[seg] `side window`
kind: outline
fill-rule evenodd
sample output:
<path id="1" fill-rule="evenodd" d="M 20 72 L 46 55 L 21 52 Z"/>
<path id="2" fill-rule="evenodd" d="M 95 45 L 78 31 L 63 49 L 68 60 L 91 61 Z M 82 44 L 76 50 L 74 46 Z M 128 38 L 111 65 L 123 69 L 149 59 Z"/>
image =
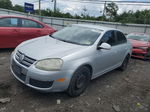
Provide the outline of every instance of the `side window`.
<path id="1" fill-rule="evenodd" d="M 105 42 L 106 43 L 110 44 L 111 46 L 116 45 L 116 41 L 114 33 L 114 31 L 109 31 L 107 32 L 103 35 L 103 36 L 101 40 L 101 43 Z"/>
<path id="2" fill-rule="evenodd" d="M 128 42 L 127 41 L 127 40 L 123 33 L 119 32 L 121 31 L 116 31 L 116 35 L 118 43 L 119 44 Z"/>
<path id="3" fill-rule="evenodd" d="M 29 20 L 25 19 L 22 19 L 22 27 L 35 28 L 42 28 L 43 26 L 34 21 Z"/>
<path id="4" fill-rule="evenodd" d="M 0 21 L 0 27 L 18 27 L 18 19 L 16 18 L 1 18 Z"/>

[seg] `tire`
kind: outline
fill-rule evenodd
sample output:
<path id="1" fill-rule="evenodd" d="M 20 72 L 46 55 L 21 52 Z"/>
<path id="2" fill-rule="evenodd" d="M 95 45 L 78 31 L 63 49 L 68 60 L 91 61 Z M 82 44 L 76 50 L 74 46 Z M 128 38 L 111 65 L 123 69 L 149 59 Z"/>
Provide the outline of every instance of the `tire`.
<path id="1" fill-rule="evenodd" d="M 67 92 L 69 96 L 74 97 L 78 96 L 84 92 L 88 85 L 91 79 L 91 72 L 89 68 L 85 66 L 83 66 L 78 69 L 76 71 L 73 75 L 72 80 L 71 78 L 70 84 L 68 88 Z"/>
<path id="2" fill-rule="evenodd" d="M 124 60 L 122 64 L 119 68 L 119 70 L 124 71 L 126 69 L 129 62 L 130 57 L 131 56 L 127 55 Z"/>

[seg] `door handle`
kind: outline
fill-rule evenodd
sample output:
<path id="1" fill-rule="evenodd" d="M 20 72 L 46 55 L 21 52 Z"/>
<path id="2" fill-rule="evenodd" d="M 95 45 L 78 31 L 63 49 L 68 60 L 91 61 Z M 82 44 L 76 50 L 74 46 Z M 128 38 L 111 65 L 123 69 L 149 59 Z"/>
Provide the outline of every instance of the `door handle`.
<path id="1" fill-rule="evenodd" d="M 41 30 L 37 30 L 37 32 L 41 32 Z"/>
<path id="2" fill-rule="evenodd" d="M 12 30 L 15 32 L 19 32 L 20 31 L 16 29 Z"/>

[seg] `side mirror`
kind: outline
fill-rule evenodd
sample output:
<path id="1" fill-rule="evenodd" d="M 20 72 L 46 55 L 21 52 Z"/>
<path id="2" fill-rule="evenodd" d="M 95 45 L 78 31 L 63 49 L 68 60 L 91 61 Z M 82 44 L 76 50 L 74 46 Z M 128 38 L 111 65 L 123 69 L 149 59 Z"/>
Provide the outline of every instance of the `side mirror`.
<path id="1" fill-rule="evenodd" d="M 111 49 L 111 45 L 107 43 L 103 43 L 97 47 L 98 51 L 100 49 L 110 50 Z"/>

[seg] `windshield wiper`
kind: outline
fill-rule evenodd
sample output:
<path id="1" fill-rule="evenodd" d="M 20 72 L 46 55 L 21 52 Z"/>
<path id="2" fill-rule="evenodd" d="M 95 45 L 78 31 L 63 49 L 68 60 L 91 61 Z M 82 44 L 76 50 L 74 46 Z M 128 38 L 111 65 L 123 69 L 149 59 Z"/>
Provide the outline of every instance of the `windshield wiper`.
<path id="1" fill-rule="evenodd" d="M 69 43 L 80 45 L 84 45 L 83 44 L 77 43 L 78 42 L 66 41 Z"/>
<path id="2" fill-rule="evenodd" d="M 80 45 L 89 46 L 87 44 L 83 44 L 75 42 L 63 40 L 62 41 L 69 43 Z"/>
<path id="3" fill-rule="evenodd" d="M 68 42 L 68 41 L 61 39 L 53 37 L 55 36 L 49 35 L 50 37 L 56 39 L 64 42 Z"/>
<path id="4" fill-rule="evenodd" d="M 50 37 L 55 38 L 54 36 L 50 35 L 49 34 Z"/>
<path id="5" fill-rule="evenodd" d="M 76 44 L 81 45 L 80 43 L 69 41 L 57 38 L 58 40 L 68 43 Z"/>
<path id="6" fill-rule="evenodd" d="M 64 42 L 68 42 L 68 41 L 61 39 L 58 38 L 56 39 Z"/>

